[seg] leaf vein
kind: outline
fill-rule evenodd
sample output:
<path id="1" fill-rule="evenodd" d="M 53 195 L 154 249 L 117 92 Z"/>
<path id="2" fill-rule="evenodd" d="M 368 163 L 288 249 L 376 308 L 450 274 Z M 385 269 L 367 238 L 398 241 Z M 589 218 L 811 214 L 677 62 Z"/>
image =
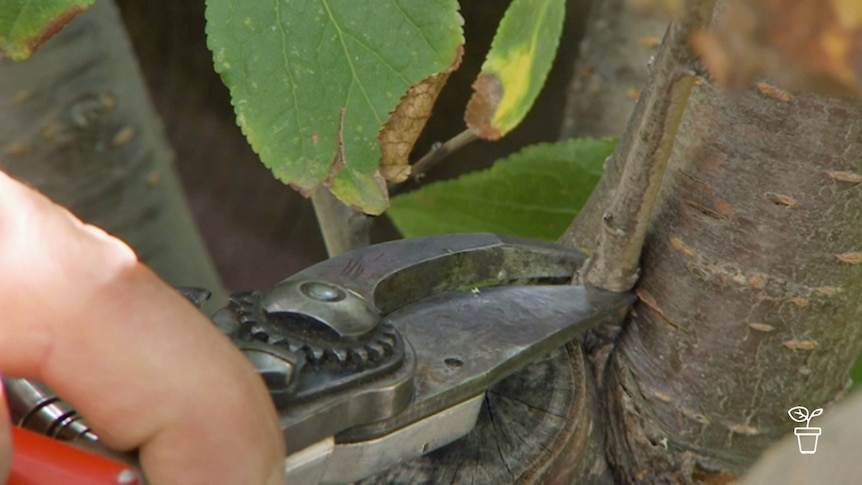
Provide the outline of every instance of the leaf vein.
<path id="1" fill-rule="evenodd" d="M 358 75 L 349 51 L 344 39 L 345 34 L 338 22 L 335 18 L 329 5 L 328 0 L 320 0 L 326 9 L 327 15 L 335 28 L 346 59 L 351 72 L 352 80 L 351 84 L 354 82 L 359 85 L 360 90 L 372 113 L 376 122 L 382 126 L 383 122 L 376 110 L 365 88 Z"/>
<path id="2" fill-rule="evenodd" d="M 348 32 L 344 32 L 344 35 L 349 37 L 355 41 L 359 45 L 364 48 L 380 61 L 382 65 L 386 67 L 398 76 L 407 86 L 411 86 L 413 83 L 406 78 L 403 73 L 400 72 L 396 69 L 383 58 L 381 57 L 379 53 L 361 39 L 358 37 Z"/>
<path id="3" fill-rule="evenodd" d="M 279 5 L 279 0 L 274 0 L 276 19 L 281 39 L 281 47 L 284 71 L 287 76 L 291 86 L 290 87 L 293 100 L 293 112 L 296 125 L 296 129 L 300 134 L 303 130 L 299 115 L 299 108 L 297 92 L 297 85 L 290 70 L 290 63 L 286 45 L 287 35 L 285 31 L 281 16 L 281 9 Z M 304 139 L 301 143 L 300 153 L 305 157 L 305 142 Z"/>

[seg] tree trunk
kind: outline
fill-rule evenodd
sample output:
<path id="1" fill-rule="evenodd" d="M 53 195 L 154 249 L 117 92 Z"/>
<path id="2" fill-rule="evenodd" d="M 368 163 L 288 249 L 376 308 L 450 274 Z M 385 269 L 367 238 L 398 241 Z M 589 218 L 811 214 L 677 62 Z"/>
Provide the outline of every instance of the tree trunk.
<path id="1" fill-rule="evenodd" d="M 135 249 L 140 258 L 171 284 L 208 287 L 216 293 L 214 300 L 223 301 L 223 291 L 185 203 L 173 166 L 173 154 L 165 139 L 161 124 L 152 108 L 116 9 L 111 2 L 100 1 L 72 22 L 29 59 L 19 63 L 0 61 L 0 162 L 0 169 L 31 184 L 84 219 L 122 238 Z"/>
<path id="2" fill-rule="evenodd" d="M 848 383 L 848 371 L 859 350 L 862 322 L 860 246 L 862 227 L 856 222 L 862 210 L 862 195 L 859 191 L 862 145 L 862 102 L 809 95 L 792 96 L 763 86 L 735 99 L 703 79 L 692 93 L 662 191 L 664 198 L 653 219 L 643 258 L 643 274 L 637 289 L 640 299 L 614 351 L 604 385 L 611 418 L 611 457 L 619 478 L 628 481 L 689 481 L 698 470 L 742 474 L 764 449 L 793 428 L 786 411 L 796 405 L 819 407 L 842 396 Z"/>

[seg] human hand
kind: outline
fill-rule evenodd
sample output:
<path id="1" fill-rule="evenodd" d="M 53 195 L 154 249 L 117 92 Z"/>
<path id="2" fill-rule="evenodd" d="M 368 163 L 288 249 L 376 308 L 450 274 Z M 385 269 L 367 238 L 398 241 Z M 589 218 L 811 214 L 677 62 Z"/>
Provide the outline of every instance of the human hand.
<path id="1" fill-rule="evenodd" d="M 215 484 L 284 484 L 283 460 L 286 452 L 274 407 L 260 377 L 241 353 L 195 308 L 138 261 L 130 247 L 97 228 L 85 224 L 37 192 L 0 173 L 0 353 L 0 371 L 7 376 L 33 379 L 44 383 L 80 411 L 105 444 L 120 450 L 139 449 L 142 466 L 150 483 Z M 5 405 L 0 405 L 0 481 L 5 482 L 10 463 L 9 421 Z"/>

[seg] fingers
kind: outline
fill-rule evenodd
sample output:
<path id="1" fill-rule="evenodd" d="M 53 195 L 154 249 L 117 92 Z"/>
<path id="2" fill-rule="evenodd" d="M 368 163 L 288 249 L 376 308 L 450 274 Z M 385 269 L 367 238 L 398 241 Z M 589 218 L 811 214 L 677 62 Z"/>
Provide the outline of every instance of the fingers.
<path id="1" fill-rule="evenodd" d="M 275 411 L 263 383 L 249 363 L 201 313 L 136 260 L 133 252 L 123 243 L 90 226 L 86 226 L 58 206 L 0 173 L 0 299 L 5 311 L 0 327 L 0 370 L 9 375 L 40 380 L 75 406 L 107 444 L 123 449 L 140 448 L 141 461 L 152 483 L 278 483 L 285 453 Z"/>

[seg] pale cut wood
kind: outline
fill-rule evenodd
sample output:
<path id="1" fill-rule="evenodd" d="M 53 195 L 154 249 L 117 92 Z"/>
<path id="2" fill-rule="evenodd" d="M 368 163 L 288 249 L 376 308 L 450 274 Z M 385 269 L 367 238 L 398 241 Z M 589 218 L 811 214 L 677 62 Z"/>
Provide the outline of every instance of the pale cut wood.
<path id="1" fill-rule="evenodd" d="M 567 447 L 572 436 L 581 437 L 577 444 L 584 444 L 594 427 L 589 422 L 592 416 L 588 405 L 594 395 L 580 348 L 570 345 L 501 382 L 488 393 L 476 427 L 468 436 L 419 459 L 357 483 L 364 485 L 383 484 L 450 484 L 494 485 L 518 483 L 566 483 L 583 471 L 577 464 L 560 469 L 550 469 L 546 466 Z M 573 453 L 584 458 L 583 462 L 592 465 L 593 454 Z M 601 475 L 602 467 L 596 469 L 605 481 L 610 479 L 609 475 Z M 597 450 L 589 448 L 590 453 Z"/>

